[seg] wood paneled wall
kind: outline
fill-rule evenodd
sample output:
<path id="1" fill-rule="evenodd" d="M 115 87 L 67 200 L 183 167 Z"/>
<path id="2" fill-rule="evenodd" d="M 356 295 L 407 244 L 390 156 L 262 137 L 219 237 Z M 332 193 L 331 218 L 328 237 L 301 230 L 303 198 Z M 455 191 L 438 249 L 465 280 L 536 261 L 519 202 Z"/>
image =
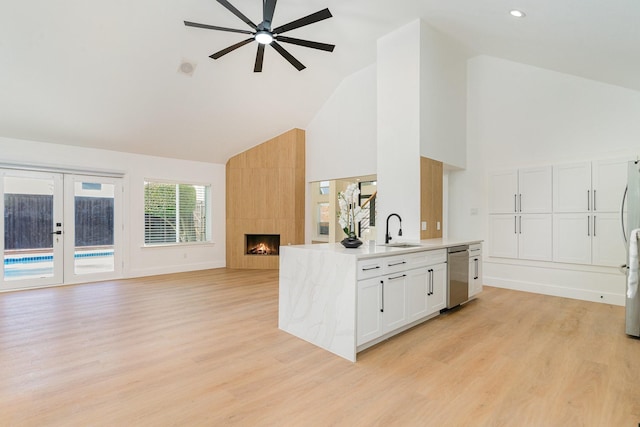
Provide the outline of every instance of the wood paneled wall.
<path id="1" fill-rule="evenodd" d="M 427 222 L 427 229 L 420 232 L 421 239 L 442 238 L 443 216 L 443 163 L 425 157 L 421 157 L 420 162 L 421 196 L 420 202 L 421 208 L 421 222 Z M 436 226 L 440 222 L 440 229 Z"/>
<path id="2" fill-rule="evenodd" d="M 304 232 L 305 198 L 305 131 L 298 129 L 294 129 L 231 158 L 226 165 L 226 260 L 228 268 L 251 269 L 277 269 L 279 264 L 279 256 L 245 255 L 245 234 L 279 234 L 281 246 L 292 244 L 303 244 L 305 239 Z"/>

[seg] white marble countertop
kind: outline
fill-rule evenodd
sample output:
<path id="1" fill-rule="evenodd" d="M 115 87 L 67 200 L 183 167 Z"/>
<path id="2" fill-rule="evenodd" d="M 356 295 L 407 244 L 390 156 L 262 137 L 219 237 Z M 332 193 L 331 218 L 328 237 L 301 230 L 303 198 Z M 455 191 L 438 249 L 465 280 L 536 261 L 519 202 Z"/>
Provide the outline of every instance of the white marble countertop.
<path id="1" fill-rule="evenodd" d="M 359 248 L 346 248 L 339 243 L 312 244 L 304 245 L 290 245 L 283 247 L 304 250 L 338 253 L 348 255 L 352 255 L 359 259 L 363 259 L 372 257 L 417 252 L 427 250 L 433 250 L 451 247 L 461 245 L 468 245 L 482 242 L 482 240 L 475 240 L 455 238 L 437 238 L 417 241 L 401 240 L 394 240 L 391 244 L 400 244 L 404 243 L 417 246 L 407 247 L 396 247 L 380 244 L 375 241 L 364 242 Z"/>

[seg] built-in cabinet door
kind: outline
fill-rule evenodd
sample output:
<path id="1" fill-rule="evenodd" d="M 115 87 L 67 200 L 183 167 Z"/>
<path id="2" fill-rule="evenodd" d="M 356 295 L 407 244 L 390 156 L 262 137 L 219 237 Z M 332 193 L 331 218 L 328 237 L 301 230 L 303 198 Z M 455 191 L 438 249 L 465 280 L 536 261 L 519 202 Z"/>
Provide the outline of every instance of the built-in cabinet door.
<path id="1" fill-rule="evenodd" d="M 552 261 L 552 241 L 553 237 L 552 228 L 552 214 L 524 214 L 518 216 L 518 255 L 520 259 L 547 261 Z"/>
<path id="2" fill-rule="evenodd" d="M 488 186 L 489 196 L 489 213 L 513 213 L 517 212 L 518 175 L 517 170 L 490 173 L 489 178 Z"/>
<path id="3" fill-rule="evenodd" d="M 626 263 L 626 256 L 625 243 L 623 239 L 621 230 L 620 217 L 618 213 L 595 213 L 592 218 L 592 261 L 594 265 L 611 266 L 619 266 Z"/>
<path id="4" fill-rule="evenodd" d="M 388 276 L 383 279 L 382 305 L 383 309 L 383 332 L 385 333 L 394 330 L 407 324 L 408 320 L 407 297 L 407 273 L 399 273 L 397 274 Z"/>
<path id="5" fill-rule="evenodd" d="M 428 310 L 427 301 L 430 290 L 430 277 L 428 274 L 428 269 L 425 267 L 416 269 L 407 272 L 408 312 L 408 321 L 411 322 L 429 315 Z"/>
<path id="6" fill-rule="evenodd" d="M 591 182 L 591 162 L 586 162 L 577 164 L 561 165 L 554 166 L 553 177 L 553 208 L 554 212 L 587 212 L 591 210 L 592 205 Z"/>
<path id="7" fill-rule="evenodd" d="M 478 294 L 482 291 L 482 260 L 480 255 L 469 258 L 469 298 Z"/>
<path id="8" fill-rule="evenodd" d="M 578 214 L 566 213 L 553 214 L 553 261 L 569 263 L 587 264 L 591 264 L 591 251 L 592 215 L 586 213 Z"/>
<path id="9" fill-rule="evenodd" d="M 552 213 L 552 166 L 545 166 L 543 167 L 520 169 L 518 172 L 518 212 L 527 213 Z"/>
<path id="10" fill-rule="evenodd" d="M 381 278 L 378 277 L 369 279 L 358 281 L 357 310 L 357 346 L 377 338 L 383 334 L 382 319 L 382 282 Z"/>
<path id="11" fill-rule="evenodd" d="M 627 181 L 628 159 L 617 159 L 615 160 L 602 160 L 593 163 L 593 172 L 592 181 L 593 191 L 592 195 L 594 212 L 619 212 Z"/>
<path id="12" fill-rule="evenodd" d="M 430 284 L 431 288 L 428 297 L 428 314 L 432 314 L 437 312 L 446 307 L 447 275 L 447 263 L 442 263 L 428 267 L 430 279 Z"/>
<path id="13" fill-rule="evenodd" d="M 490 236 L 489 243 L 489 255 L 493 257 L 514 258 L 518 258 L 518 251 L 517 216 L 512 214 L 495 214 L 489 216 L 489 230 Z"/>

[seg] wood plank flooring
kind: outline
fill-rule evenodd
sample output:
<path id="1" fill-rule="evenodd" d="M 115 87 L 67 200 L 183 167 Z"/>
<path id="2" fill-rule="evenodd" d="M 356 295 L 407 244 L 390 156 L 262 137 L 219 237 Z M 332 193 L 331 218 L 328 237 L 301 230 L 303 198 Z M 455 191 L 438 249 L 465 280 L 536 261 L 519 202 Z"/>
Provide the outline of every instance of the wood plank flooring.
<path id="1" fill-rule="evenodd" d="M 624 308 L 487 287 L 479 298 L 361 353 L 355 365 L 277 329 L 278 271 L 216 270 L 0 294 L 0 426 L 541 426 L 637 426 L 640 421 L 640 341 L 624 335 Z"/>

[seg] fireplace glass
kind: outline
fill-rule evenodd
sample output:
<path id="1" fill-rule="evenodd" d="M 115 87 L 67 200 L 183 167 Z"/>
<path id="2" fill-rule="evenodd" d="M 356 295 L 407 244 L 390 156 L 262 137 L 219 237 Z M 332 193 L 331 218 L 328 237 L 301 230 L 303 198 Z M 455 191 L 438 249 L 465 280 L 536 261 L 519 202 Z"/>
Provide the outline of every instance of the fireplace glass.
<path id="1" fill-rule="evenodd" d="M 246 250 L 246 255 L 279 255 L 280 235 L 266 234 L 245 234 Z"/>

